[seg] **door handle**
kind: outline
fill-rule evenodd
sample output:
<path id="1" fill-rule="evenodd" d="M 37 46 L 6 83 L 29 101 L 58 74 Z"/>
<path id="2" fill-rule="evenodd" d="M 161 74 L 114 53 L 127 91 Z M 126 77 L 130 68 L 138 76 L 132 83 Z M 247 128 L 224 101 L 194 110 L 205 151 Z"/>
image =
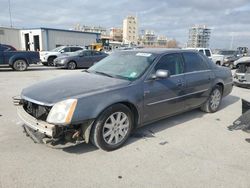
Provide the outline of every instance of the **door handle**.
<path id="1" fill-rule="evenodd" d="M 176 85 L 179 87 L 185 86 L 184 85 L 184 81 L 182 80 L 178 80 Z"/>

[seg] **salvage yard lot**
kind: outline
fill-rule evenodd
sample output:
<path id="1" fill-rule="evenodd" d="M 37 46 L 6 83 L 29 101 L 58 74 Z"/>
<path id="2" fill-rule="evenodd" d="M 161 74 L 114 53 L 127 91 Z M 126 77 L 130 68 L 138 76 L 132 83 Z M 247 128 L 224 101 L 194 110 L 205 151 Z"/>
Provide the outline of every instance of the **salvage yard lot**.
<path id="1" fill-rule="evenodd" d="M 34 144 L 32 140 L 26 137 L 21 127 L 21 122 L 17 117 L 16 111 L 12 101 L 12 97 L 19 94 L 23 88 L 39 81 L 66 74 L 73 74 L 82 70 L 72 71 L 39 66 L 35 66 L 24 72 L 14 72 L 10 69 L 0 68 L 0 188 L 11 187 L 151 187 L 250 187 L 250 164 L 249 160 L 250 154 L 250 144 L 244 140 L 250 135 L 241 131 L 228 131 L 227 127 L 241 115 L 241 97 L 250 101 L 250 90 L 234 87 L 233 92 L 223 100 L 220 110 L 213 114 L 208 114 L 195 110 L 140 128 L 133 133 L 124 147 L 112 152 L 107 152 L 100 150 L 89 144 L 83 144 L 75 147 L 62 150 L 52 149 L 40 144 Z"/>

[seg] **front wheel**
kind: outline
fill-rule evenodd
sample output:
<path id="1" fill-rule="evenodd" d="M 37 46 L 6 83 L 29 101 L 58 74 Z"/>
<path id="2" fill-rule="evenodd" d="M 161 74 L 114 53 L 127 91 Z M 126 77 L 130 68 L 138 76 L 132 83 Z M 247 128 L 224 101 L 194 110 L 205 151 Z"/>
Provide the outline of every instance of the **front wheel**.
<path id="1" fill-rule="evenodd" d="M 16 60 L 13 64 L 12 68 L 17 71 L 25 71 L 27 69 L 28 65 L 26 61 L 22 59 L 18 59 L 20 60 Z"/>
<path id="2" fill-rule="evenodd" d="M 123 145 L 125 143 L 129 136 L 133 126 L 133 116 L 130 109 L 126 106 L 122 104 L 116 104 L 106 109 L 97 119 L 91 131 L 91 138 L 90 136 L 91 141 L 95 146 L 99 148 L 107 151 L 111 151 L 117 149 Z"/>
<path id="3" fill-rule="evenodd" d="M 67 66 L 67 68 L 71 70 L 76 69 L 77 66 L 75 62 L 71 61 L 70 61 Z"/>
<path id="4" fill-rule="evenodd" d="M 201 106 L 201 110 L 205 112 L 212 113 L 213 113 L 217 111 L 220 105 L 222 97 L 222 88 L 219 86 L 215 86 L 215 87 L 212 91 L 207 101 Z"/>

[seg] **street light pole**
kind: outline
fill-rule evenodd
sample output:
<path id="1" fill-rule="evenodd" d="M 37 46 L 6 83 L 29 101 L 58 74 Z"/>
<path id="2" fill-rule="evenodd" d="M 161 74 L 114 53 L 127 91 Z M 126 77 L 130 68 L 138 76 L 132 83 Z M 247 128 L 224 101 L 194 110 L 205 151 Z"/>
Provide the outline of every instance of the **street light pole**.
<path id="1" fill-rule="evenodd" d="M 11 29 L 13 26 L 12 21 L 11 8 L 10 0 L 8 0 L 9 6 L 9 10 L 10 24 Z"/>

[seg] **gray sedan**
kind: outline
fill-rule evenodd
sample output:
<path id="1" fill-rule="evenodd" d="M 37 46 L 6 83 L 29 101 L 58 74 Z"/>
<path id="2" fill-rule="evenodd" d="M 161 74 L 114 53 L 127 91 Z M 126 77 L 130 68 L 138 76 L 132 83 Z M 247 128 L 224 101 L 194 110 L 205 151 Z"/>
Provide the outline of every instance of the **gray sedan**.
<path id="1" fill-rule="evenodd" d="M 228 68 L 217 66 L 206 57 L 198 52 L 187 50 L 145 49 L 130 51 L 123 51 L 112 54 L 85 71 L 71 75 L 56 78 L 50 81 L 45 81 L 34 85 L 23 90 L 20 98 L 15 98 L 15 102 L 18 106 L 18 115 L 24 123 L 24 129 L 31 137 L 38 142 L 40 141 L 52 147 L 59 148 L 71 146 L 84 142 L 88 143 L 90 141 L 97 147 L 109 151 L 116 149 L 122 146 L 128 138 L 132 130 L 149 123 L 187 111 L 195 108 L 199 108 L 205 112 L 213 113 L 219 109 L 222 97 L 228 95 L 232 90 L 233 85 L 231 72 Z"/>
<path id="2" fill-rule="evenodd" d="M 64 55 L 66 56 L 59 57 L 54 60 L 54 65 L 58 67 L 62 67 L 70 69 L 83 68 L 88 68 L 92 66 L 95 63 L 108 56 L 106 53 L 92 50 L 83 50 L 68 54 Z"/>

